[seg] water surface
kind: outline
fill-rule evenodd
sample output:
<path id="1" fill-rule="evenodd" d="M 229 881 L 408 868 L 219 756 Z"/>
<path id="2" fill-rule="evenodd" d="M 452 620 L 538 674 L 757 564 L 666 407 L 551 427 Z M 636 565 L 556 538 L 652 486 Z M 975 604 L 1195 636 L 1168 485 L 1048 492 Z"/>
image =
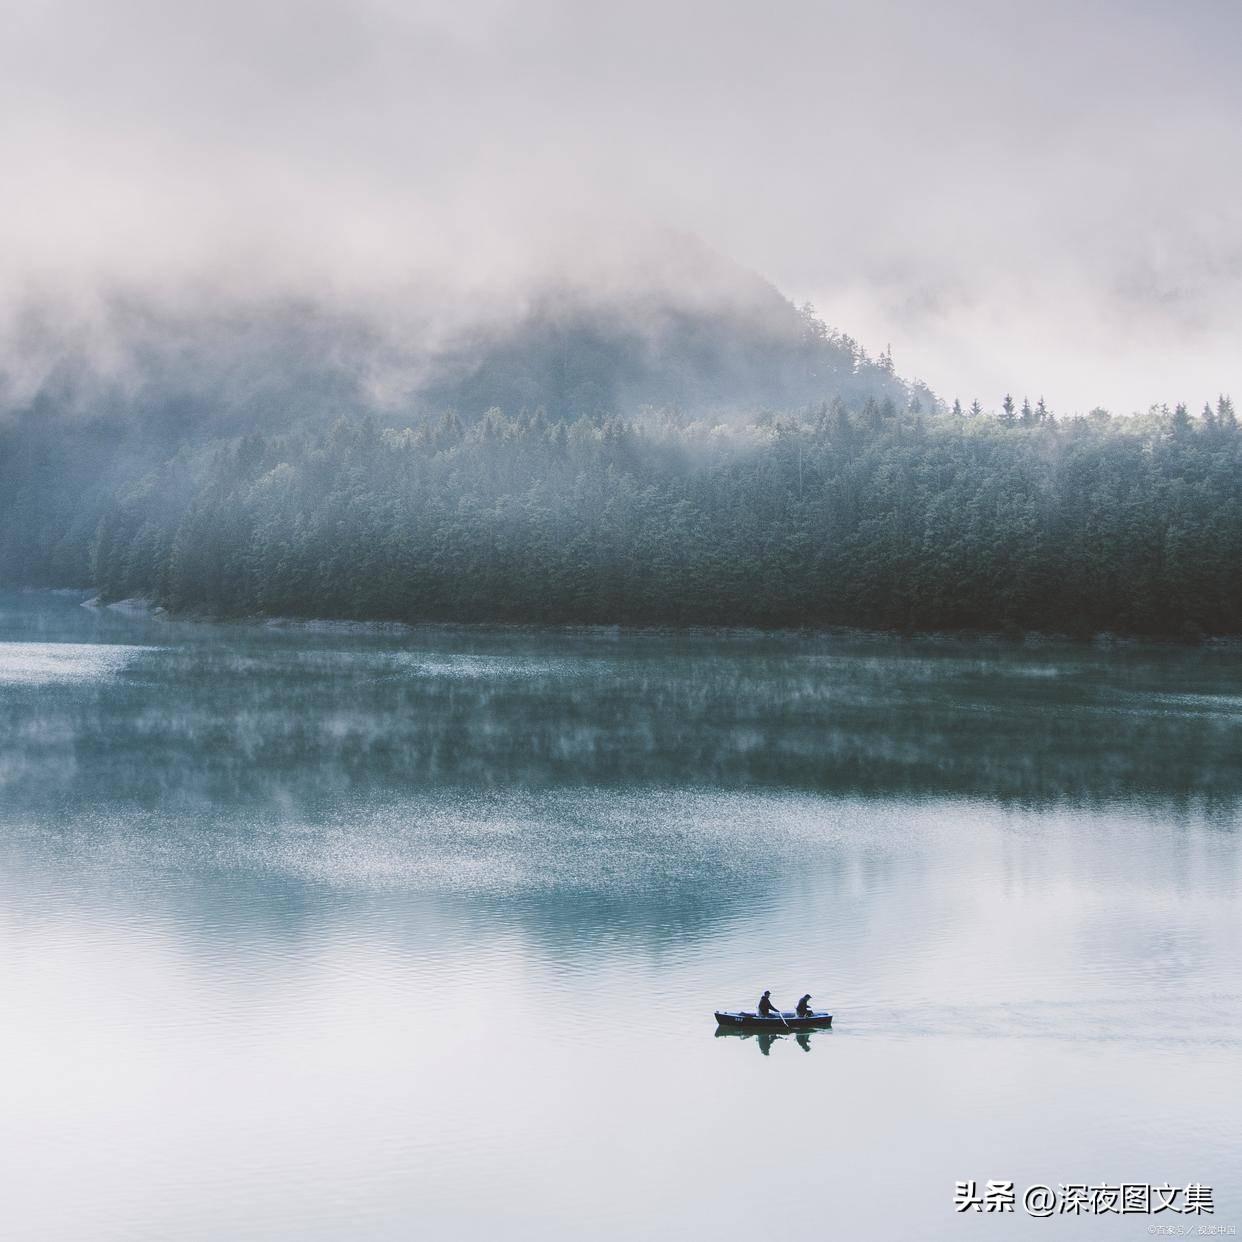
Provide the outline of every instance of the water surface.
<path id="1" fill-rule="evenodd" d="M 166 623 L 79 607 L 77 596 L 0 594 L 0 1153 L 6 1173 L 4 1236 L 46 1239 L 405 1239 L 429 1231 L 546 1238 L 698 1238 L 786 1221 L 886 1238 L 1146 1236 L 1150 1219 L 961 1218 L 951 1210 L 955 1180 L 1201 1182 L 1216 1186 L 1216 1223 L 1242 1225 L 1236 1087 L 1242 1030 L 1238 823 L 1242 780 L 1242 658 L 1231 652 L 786 636 L 442 629 L 387 633 Z M 788 1004 L 807 989 L 837 1013 L 836 1029 L 801 1040 L 716 1037 L 711 1009 L 752 1004 L 764 986 Z"/>

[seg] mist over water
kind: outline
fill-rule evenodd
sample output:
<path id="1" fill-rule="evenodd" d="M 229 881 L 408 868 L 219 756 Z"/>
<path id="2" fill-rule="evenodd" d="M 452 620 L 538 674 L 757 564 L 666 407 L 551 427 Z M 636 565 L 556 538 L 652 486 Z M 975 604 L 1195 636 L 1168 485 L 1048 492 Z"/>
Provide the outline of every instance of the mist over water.
<path id="1" fill-rule="evenodd" d="M 196 626 L 79 608 L 75 596 L 7 593 L 0 602 L 0 977 L 9 1016 L 0 1035 L 6 1101 L 0 1144 L 12 1176 L 7 1216 L 20 1235 L 51 1238 L 407 1237 L 412 1221 L 437 1230 L 501 1230 L 518 1237 L 702 1237 L 766 1215 L 932 1238 L 959 1236 L 954 1180 L 1214 1182 L 1219 1222 L 1238 1212 L 1229 1082 L 1241 1038 L 1238 814 L 1242 668 L 1228 651 L 916 642 L 860 638 L 449 628 L 371 633 L 336 627 Z M 834 1029 L 802 1040 L 714 1037 L 713 1007 L 751 1005 L 765 986 L 787 1005 L 806 989 L 837 1015 Z M 1006 1219 L 1006 1235 L 1083 1237 L 1115 1232 L 1103 1219 L 1037 1221 Z"/>

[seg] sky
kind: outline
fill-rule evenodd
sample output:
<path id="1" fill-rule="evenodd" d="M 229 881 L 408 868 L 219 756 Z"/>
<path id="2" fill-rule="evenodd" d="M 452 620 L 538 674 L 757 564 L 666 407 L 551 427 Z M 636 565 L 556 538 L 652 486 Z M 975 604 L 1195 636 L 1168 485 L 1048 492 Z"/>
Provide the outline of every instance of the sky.
<path id="1" fill-rule="evenodd" d="M 641 272 L 643 251 L 631 240 L 655 229 L 695 235 L 877 351 L 891 345 L 899 371 L 925 379 L 941 395 L 996 407 L 1007 390 L 1067 412 L 1103 405 L 1118 412 L 1242 391 L 1236 324 L 1242 286 L 1242 6 L 1227 2 L 937 0 L 933 3 L 643 0 L 208 0 L 0 0 L 0 145 L 6 172 L 0 203 L 0 297 L 36 286 L 84 290 L 115 280 L 168 287 L 206 277 L 229 285 L 314 286 L 359 296 L 397 286 L 414 272 L 439 270 L 481 288 L 555 263 Z"/>

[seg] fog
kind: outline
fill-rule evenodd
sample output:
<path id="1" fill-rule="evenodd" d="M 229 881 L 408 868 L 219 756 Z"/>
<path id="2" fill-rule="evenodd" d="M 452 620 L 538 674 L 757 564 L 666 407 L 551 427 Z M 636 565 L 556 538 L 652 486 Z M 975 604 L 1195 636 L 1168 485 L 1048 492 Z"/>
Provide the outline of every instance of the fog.
<path id="1" fill-rule="evenodd" d="M 414 287 L 427 299 L 448 288 L 501 315 L 536 281 L 566 278 L 584 287 L 695 282 L 667 259 L 670 238 L 696 237 L 879 351 L 891 343 L 900 371 L 926 379 L 940 394 L 995 407 L 1006 390 L 1046 397 L 1054 409 L 1130 409 L 1237 388 L 1231 314 L 1242 284 L 1241 90 L 1232 60 L 1242 15 L 1227 3 L 982 4 L 789 3 L 763 6 L 640 1 L 622 6 L 421 0 L 220 0 L 163 5 L 151 0 L 49 0 L 5 7 L 0 23 L 0 123 L 7 176 L 0 216 L 7 356 L 20 355 L 28 299 L 70 300 L 88 328 L 101 290 L 122 285 L 176 300 L 187 289 L 304 296 L 391 307 Z"/>

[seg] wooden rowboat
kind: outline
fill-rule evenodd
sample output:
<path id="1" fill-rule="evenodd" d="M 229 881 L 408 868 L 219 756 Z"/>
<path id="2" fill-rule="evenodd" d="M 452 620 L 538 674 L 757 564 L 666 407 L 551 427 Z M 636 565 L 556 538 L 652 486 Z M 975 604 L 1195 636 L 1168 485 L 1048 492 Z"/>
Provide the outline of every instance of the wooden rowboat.
<path id="1" fill-rule="evenodd" d="M 715 1017 L 719 1027 L 731 1030 L 769 1031 L 773 1032 L 786 1030 L 801 1031 L 832 1028 L 832 1014 L 813 1011 L 803 1018 L 792 1011 L 782 1011 L 782 1018 L 775 1014 L 765 1017 L 756 1012 L 736 1011 L 715 1011 Z"/>

